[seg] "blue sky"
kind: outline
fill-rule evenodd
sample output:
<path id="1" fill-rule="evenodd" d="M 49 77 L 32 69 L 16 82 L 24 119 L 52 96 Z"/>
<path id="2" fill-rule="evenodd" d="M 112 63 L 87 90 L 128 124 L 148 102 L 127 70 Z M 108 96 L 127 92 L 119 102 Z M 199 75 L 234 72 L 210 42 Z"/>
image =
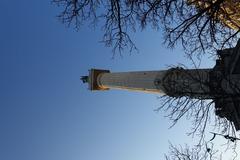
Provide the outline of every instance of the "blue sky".
<path id="1" fill-rule="evenodd" d="M 58 8 L 54 6 L 47 0 L 28 0 L 18 1 L 0 0 L 0 17 L 1 21 L 0 30 L 0 69 L 1 73 L 0 86 L 0 159 L 7 160 L 121 160 L 150 160 L 163 159 L 163 154 L 168 151 L 168 141 L 177 144 L 191 143 L 191 139 L 184 134 L 191 128 L 188 121 L 183 120 L 175 127 L 169 130 L 170 122 L 160 113 L 153 112 L 160 104 L 157 95 L 116 90 L 100 92 L 90 92 L 85 85 L 80 82 L 79 77 L 87 74 L 90 68 L 108 69 L 115 71 L 160 70 L 177 63 L 182 63 L 189 66 L 188 62 L 183 56 L 181 49 L 169 50 L 162 45 L 161 32 L 155 32 L 149 29 L 132 35 L 140 51 L 139 53 L 130 54 L 125 50 L 122 57 L 117 56 L 112 60 L 111 48 L 106 48 L 100 43 L 102 32 L 98 29 L 90 29 L 85 25 L 78 33 L 72 28 L 67 28 L 58 21 L 56 16 L 59 12 Z M 206 61 L 205 66 L 212 66 L 214 62 Z"/>

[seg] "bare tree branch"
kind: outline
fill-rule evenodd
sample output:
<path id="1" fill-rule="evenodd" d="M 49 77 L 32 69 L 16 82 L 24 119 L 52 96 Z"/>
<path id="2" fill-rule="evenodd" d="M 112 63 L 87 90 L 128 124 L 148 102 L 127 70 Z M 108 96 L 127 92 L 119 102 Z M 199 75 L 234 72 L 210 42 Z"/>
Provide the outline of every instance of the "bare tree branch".
<path id="1" fill-rule="evenodd" d="M 214 54 L 213 50 L 228 47 L 235 44 L 237 39 L 239 36 L 239 26 L 240 22 L 236 19 L 239 19 L 238 8 L 240 2 L 234 2 L 223 0 L 206 0 L 202 1 L 198 0 L 109 0 L 105 1 L 101 0 L 52 0 L 52 2 L 62 8 L 63 11 L 59 14 L 58 18 L 68 26 L 73 25 L 76 29 L 80 28 L 82 24 L 86 23 L 95 24 L 99 21 L 104 31 L 103 42 L 109 47 L 113 47 L 113 53 L 117 51 L 121 53 L 122 49 L 136 50 L 135 44 L 131 37 L 133 32 L 135 32 L 137 28 L 143 29 L 150 25 L 154 29 L 163 29 L 165 37 L 164 41 L 169 47 L 173 47 L 180 43 L 188 54 L 196 54 L 198 55 L 206 52 Z"/>

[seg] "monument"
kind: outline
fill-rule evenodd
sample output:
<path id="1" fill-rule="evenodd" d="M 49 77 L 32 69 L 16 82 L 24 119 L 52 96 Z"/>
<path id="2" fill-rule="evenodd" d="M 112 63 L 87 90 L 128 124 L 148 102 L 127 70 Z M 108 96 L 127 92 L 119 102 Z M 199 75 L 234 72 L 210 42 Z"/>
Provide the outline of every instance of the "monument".
<path id="1" fill-rule="evenodd" d="M 234 124 L 236 130 L 240 130 L 240 40 L 235 47 L 218 51 L 218 59 L 216 60 L 216 64 L 213 68 L 201 69 L 184 69 L 179 67 L 171 68 L 167 70 L 153 71 L 122 72 L 111 72 L 108 70 L 93 69 L 89 70 L 89 75 L 81 77 L 81 80 L 89 85 L 89 89 L 93 91 L 98 90 L 121 89 L 154 93 L 158 93 L 163 95 L 167 95 L 173 97 L 181 97 L 185 96 L 196 99 L 212 99 L 215 103 L 215 111 L 218 116 L 222 118 L 226 118 Z"/>

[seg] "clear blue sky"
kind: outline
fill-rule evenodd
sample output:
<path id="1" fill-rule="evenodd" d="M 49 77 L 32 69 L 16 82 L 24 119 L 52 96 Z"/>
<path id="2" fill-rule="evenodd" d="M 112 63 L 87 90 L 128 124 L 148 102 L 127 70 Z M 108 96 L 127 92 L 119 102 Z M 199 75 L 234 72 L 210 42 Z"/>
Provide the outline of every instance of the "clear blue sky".
<path id="1" fill-rule="evenodd" d="M 157 95 L 124 91 L 89 92 L 86 86 L 80 82 L 79 77 L 87 74 L 88 69 L 93 68 L 108 69 L 116 71 L 157 70 L 166 68 L 167 65 L 182 63 L 189 65 L 182 55 L 182 50 L 167 50 L 162 45 L 161 32 L 154 32 L 150 30 L 134 34 L 133 38 L 141 53 L 131 55 L 125 50 L 123 58 L 117 56 L 112 60 L 111 48 L 105 48 L 103 44 L 98 43 L 101 39 L 102 31 L 89 29 L 86 25 L 78 32 L 71 28 L 67 28 L 57 20 L 56 16 L 59 12 L 58 8 L 50 4 L 49 0 L 26 0 L 18 1 L 0 0 L 0 71 L 1 75 L 0 82 L 0 160 L 158 160 L 163 158 L 163 154 L 168 151 L 168 141 L 177 144 L 190 143 L 191 139 L 187 137 L 185 133 L 191 127 L 187 121 L 182 121 L 175 127 L 169 130 L 170 123 L 162 114 L 153 111 L 160 105 Z"/>

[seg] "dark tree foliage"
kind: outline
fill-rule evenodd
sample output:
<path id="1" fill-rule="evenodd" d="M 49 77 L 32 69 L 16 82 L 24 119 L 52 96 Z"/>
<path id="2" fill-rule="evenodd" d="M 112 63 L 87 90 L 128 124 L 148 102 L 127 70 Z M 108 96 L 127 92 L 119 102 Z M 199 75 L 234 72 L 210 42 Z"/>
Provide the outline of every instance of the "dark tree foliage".
<path id="1" fill-rule="evenodd" d="M 232 0 L 161 0 L 52 0 L 53 3 L 61 7 L 63 11 L 57 16 L 61 21 L 69 26 L 73 25 L 76 29 L 80 28 L 82 24 L 89 24 L 96 25 L 99 21 L 104 31 L 103 40 L 106 46 L 112 46 L 114 53 L 127 48 L 131 50 L 137 49 L 133 41 L 130 36 L 130 32 L 135 32 L 138 28 L 143 29 L 146 27 L 150 26 L 154 29 L 162 29 L 164 33 L 164 41 L 169 47 L 173 47 L 178 43 L 183 46 L 186 52 L 191 55 L 195 53 L 199 54 L 204 52 L 231 46 L 235 44 L 239 31 L 239 24 L 235 22 L 237 10 L 229 4 L 229 1 L 239 7 L 239 2 Z M 234 8 L 230 12 L 227 7 Z"/>

